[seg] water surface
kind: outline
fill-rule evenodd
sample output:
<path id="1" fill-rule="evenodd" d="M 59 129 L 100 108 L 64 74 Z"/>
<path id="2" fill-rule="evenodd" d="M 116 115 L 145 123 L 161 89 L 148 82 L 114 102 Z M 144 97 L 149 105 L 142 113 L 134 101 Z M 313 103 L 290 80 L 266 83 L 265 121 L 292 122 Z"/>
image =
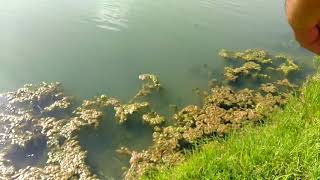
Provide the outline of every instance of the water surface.
<path id="1" fill-rule="evenodd" d="M 167 97 L 164 104 L 174 104 L 183 105 L 197 102 L 192 89 L 197 87 L 206 88 L 208 79 L 221 77 L 225 63 L 216 56 L 220 48 L 236 50 L 251 48 L 261 48 L 274 52 L 284 52 L 300 57 L 301 63 L 311 63 L 309 54 L 299 47 L 292 39 L 291 33 L 285 19 L 283 3 L 276 0 L 248 0 L 244 1 L 236 0 L 163 0 L 159 1 L 141 0 L 32 0 L 1 0 L 0 4 L 0 91 L 6 91 L 15 89 L 27 83 L 37 83 L 43 81 L 58 81 L 63 83 L 67 93 L 83 98 L 90 97 L 102 93 L 117 97 L 125 101 L 134 95 L 139 86 L 138 75 L 142 73 L 153 73 L 158 75 L 166 88 Z M 126 165 L 125 161 L 116 157 L 114 150 L 122 144 L 128 144 L 129 140 L 133 148 L 140 149 L 145 148 L 152 140 L 146 136 L 152 133 L 147 127 L 141 133 L 138 125 L 134 124 L 120 127 L 109 120 L 97 132 L 87 132 L 82 139 L 83 144 L 89 152 L 89 160 L 95 171 L 107 178 L 121 178 L 121 166 Z M 214 71 L 209 76 L 203 68 L 205 64 Z"/>

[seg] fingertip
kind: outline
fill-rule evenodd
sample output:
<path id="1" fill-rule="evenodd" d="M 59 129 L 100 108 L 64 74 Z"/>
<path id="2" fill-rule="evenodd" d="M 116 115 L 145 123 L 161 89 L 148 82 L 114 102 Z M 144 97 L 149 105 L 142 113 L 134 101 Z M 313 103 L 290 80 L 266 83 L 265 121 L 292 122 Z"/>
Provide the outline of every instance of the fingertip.
<path id="1" fill-rule="evenodd" d="M 320 46 L 317 46 L 314 50 L 313 52 L 318 55 L 320 55 Z"/>
<path id="2" fill-rule="evenodd" d="M 310 46 L 305 47 L 305 48 L 318 55 L 320 55 L 320 39 L 319 41 Z"/>
<path id="3" fill-rule="evenodd" d="M 309 37 L 308 37 L 310 41 L 310 44 L 317 43 L 318 40 L 319 42 L 319 33 L 320 35 L 318 26 L 316 26 L 314 27 L 310 30 Z"/>
<path id="4" fill-rule="evenodd" d="M 307 30 L 295 30 L 294 33 L 296 39 L 302 47 L 303 47 L 317 54 L 320 54 L 320 34 L 319 27 L 317 26 L 314 27 Z"/>
<path id="5" fill-rule="evenodd" d="M 318 38 L 319 36 L 319 31 L 317 27 L 314 27 L 314 28 L 306 30 L 297 30 L 294 32 L 296 40 L 302 44 L 304 46 L 313 44 Z"/>

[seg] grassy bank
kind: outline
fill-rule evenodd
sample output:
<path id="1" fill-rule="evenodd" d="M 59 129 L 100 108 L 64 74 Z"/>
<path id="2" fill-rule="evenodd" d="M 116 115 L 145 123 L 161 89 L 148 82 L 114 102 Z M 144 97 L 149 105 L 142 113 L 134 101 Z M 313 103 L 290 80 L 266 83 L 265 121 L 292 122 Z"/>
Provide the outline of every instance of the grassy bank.
<path id="1" fill-rule="evenodd" d="M 303 88 L 301 97 L 292 97 L 288 104 L 284 110 L 275 112 L 269 119 L 269 123 L 261 127 L 248 127 L 242 131 L 233 133 L 225 140 L 213 141 L 196 150 L 180 166 L 162 170 L 161 172 L 151 173 L 147 179 L 258 179 L 262 178 L 283 179 L 315 179 L 320 177 L 320 74 L 311 79 Z"/>

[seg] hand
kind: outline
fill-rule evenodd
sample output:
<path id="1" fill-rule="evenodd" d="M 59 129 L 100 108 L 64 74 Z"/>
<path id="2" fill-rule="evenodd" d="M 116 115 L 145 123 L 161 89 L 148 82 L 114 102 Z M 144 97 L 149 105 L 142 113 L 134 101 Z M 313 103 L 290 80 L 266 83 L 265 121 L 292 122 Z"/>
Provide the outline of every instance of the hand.
<path id="1" fill-rule="evenodd" d="M 300 44 L 303 47 L 319 55 L 320 55 L 320 23 L 319 25 L 320 19 L 320 4 L 319 0 L 286 0 L 286 12 L 288 19 L 288 21 L 292 28 L 296 39 Z"/>

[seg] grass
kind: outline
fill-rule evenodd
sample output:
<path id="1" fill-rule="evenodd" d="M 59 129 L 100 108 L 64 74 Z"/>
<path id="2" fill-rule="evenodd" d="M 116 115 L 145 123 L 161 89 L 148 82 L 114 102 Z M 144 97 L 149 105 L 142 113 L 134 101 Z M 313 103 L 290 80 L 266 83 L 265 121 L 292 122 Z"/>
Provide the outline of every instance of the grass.
<path id="1" fill-rule="evenodd" d="M 320 79 L 315 76 L 306 83 L 302 90 L 303 98 L 298 96 L 292 97 L 284 110 L 279 110 L 269 117 L 269 123 L 260 127 L 248 127 L 240 132 L 234 132 L 225 140 L 218 140 L 209 142 L 198 148 L 186 158 L 188 159 L 178 166 L 164 169 L 158 172 L 151 172 L 143 179 L 242 179 L 320 179 Z"/>

